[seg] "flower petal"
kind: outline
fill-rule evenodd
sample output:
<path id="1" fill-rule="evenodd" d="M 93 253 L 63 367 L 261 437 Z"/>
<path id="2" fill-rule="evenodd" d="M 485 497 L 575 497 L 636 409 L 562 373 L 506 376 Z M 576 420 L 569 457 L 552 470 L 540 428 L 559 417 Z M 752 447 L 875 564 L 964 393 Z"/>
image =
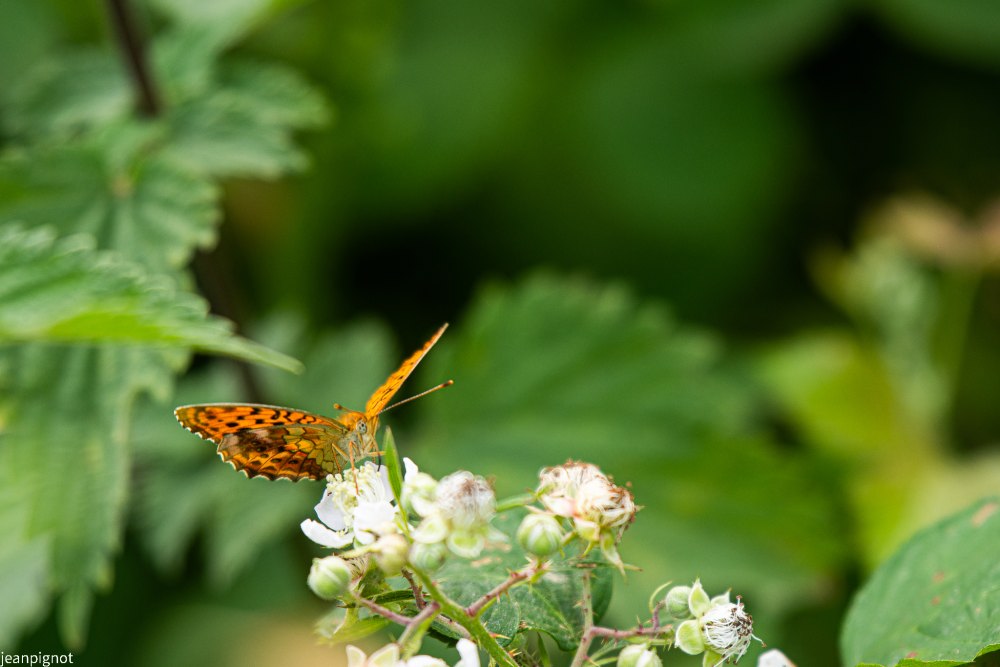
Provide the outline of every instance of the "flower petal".
<path id="1" fill-rule="evenodd" d="M 320 520 L 330 528 L 334 530 L 344 530 L 347 526 L 344 513 L 334 500 L 333 494 L 327 491 L 323 495 L 320 502 L 315 507 L 315 511 Z"/>
<path id="2" fill-rule="evenodd" d="M 348 531 L 339 532 L 331 530 L 322 524 L 312 519 L 306 519 L 301 522 L 300 527 L 302 531 L 308 538 L 324 547 L 335 548 L 340 548 L 351 544 L 353 540 L 353 535 Z"/>
<path id="3" fill-rule="evenodd" d="M 460 661 L 454 667 L 480 667 L 480 660 L 478 647 L 475 643 L 462 637 L 457 643 L 456 647 L 461 657 Z"/>

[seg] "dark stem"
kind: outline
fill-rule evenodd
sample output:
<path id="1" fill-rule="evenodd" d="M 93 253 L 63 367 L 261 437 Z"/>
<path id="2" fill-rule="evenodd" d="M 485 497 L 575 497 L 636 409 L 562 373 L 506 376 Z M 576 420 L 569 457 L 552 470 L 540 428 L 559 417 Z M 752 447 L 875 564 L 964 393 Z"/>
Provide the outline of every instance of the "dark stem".
<path id="1" fill-rule="evenodd" d="M 402 576 L 408 581 L 414 596 L 414 601 L 418 609 L 424 609 L 425 603 L 422 588 L 417 584 L 412 575 L 407 569 L 403 568 L 401 572 Z"/>
<path id="2" fill-rule="evenodd" d="M 156 117 L 161 110 L 143 48 L 128 0 L 107 0 L 112 25 L 138 93 L 137 109 L 140 114 L 147 117 Z"/>
<path id="3" fill-rule="evenodd" d="M 508 590 L 516 584 L 536 574 L 534 566 L 521 570 L 511 572 L 508 578 L 493 589 L 467 607 L 465 610 L 468 615 L 475 618 L 488 604 Z"/>

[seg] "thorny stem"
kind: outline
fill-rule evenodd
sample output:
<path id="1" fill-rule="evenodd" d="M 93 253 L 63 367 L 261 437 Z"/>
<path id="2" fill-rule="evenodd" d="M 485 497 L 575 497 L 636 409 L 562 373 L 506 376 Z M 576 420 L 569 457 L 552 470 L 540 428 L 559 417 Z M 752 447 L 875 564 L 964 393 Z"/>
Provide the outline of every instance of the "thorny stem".
<path id="1" fill-rule="evenodd" d="M 131 75 L 135 83 L 138 95 L 137 108 L 141 115 L 148 117 L 156 117 L 160 111 L 160 106 L 143 48 L 133 16 L 127 0 L 107 0 L 111 21 Z"/>
<path id="2" fill-rule="evenodd" d="M 411 623 L 413 618 L 393 611 L 356 593 L 354 596 L 357 602 L 377 614 L 405 627 Z"/>
<path id="3" fill-rule="evenodd" d="M 644 627 L 640 624 L 633 628 L 624 630 L 594 625 L 591 588 L 589 571 L 583 571 L 583 596 L 581 602 L 584 619 L 584 627 L 579 646 L 570 667 L 582 667 L 588 658 L 589 649 L 594 639 L 598 637 L 614 640 L 623 640 L 638 637 L 648 637 L 655 638 L 673 631 L 673 625 L 660 626 L 659 619 L 659 614 L 662 604 L 657 604 L 653 609 L 651 619 L 652 623 L 651 627 Z"/>
<path id="4" fill-rule="evenodd" d="M 570 667 L 581 667 L 587 660 L 589 649 L 594 637 L 592 632 L 593 628 L 593 617 L 591 587 L 591 574 L 589 570 L 584 570 L 582 573 L 583 578 L 582 583 L 582 596 L 581 603 L 584 625 L 579 646 Z"/>
<path id="5" fill-rule="evenodd" d="M 401 571 L 402 576 L 407 580 L 414 596 L 414 602 L 418 609 L 423 609 L 426 604 L 421 587 L 416 583 L 411 572 L 404 568 Z"/>
<path id="6" fill-rule="evenodd" d="M 467 607 L 465 609 L 465 613 L 472 617 L 478 616 L 490 603 L 515 585 L 532 577 L 543 567 L 537 564 L 533 564 L 521 569 L 511 572 L 507 579 Z"/>
<path id="7" fill-rule="evenodd" d="M 502 667 L 518 667 L 516 662 L 512 658 L 497 642 L 495 638 L 489 633 L 480 621 L 467 613 L 465 609 L 445 595 L 430 577 L 419 571 L 415 571 L 416 576 L 427 590 L 429 594 L 441 607 L 442 612 L 457 623 L 468 632 L 472 639 L 489 654 L 493 661 Z"/>
<path id="8" fill-rule="evenodd" d="M 420 639 L 433 620 L 440 612 L 440 605 L 434 601 L 423 608 L 418 614 L 411 618 L 403 633 L 396 642 L 402 647 L 404 654 L 404 658 L 408 658 L 416 649 L 419 645 Z"/>

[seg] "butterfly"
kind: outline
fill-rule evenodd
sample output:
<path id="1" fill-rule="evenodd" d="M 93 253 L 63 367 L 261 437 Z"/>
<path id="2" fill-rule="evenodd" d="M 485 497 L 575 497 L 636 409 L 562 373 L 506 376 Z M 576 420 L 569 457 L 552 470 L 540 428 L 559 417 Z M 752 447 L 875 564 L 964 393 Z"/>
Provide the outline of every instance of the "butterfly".
<path id="1" fill-rule="evenodd" d="M 295 481 L 306 478 L 319 479 L 342 471 L 348 463 L 353 469 L 355 462 L 379 454 L 375 437 L 379 416 L 387 410 L 452 384 L 451 380 L 390 406 L 389 402 L 422 359 L 448 327 L 445 322 L 423 346 L 406 359 L 368 399 L 363 412 L 334 405 L 342 414 L 336 419 L 296 409 L 269 405 L 234 403 L 203 404 L 182 406 L 175 409 L 174 414 L 180 424 L 193 433 L 216 444 L 219 456 L 250 477 L 261 476 L 269 479 L 286 478 Z"/>

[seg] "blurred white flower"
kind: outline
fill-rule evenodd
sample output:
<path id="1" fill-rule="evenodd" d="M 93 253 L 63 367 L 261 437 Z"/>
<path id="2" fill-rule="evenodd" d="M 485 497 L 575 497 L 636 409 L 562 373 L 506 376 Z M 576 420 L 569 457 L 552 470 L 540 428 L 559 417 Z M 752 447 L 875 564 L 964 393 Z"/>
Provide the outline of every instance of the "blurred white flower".
<path id="1" fill-rule="evenodd" d="M 637 510 L 631 492 L 624 488 L 616 485 L 596 466 L 588 463 L 570 461 L 563 465 L 544 469 L 540 473 L 540 483 L 538 488 L 539 500 L 551 513 L 575 520 L 578 532 L 589 541 L 598 541 L 600 533 L 610 529 L 626 527 L 633 519 Z"/>
<path id="2" fill-rule="evenodd" d="M 771 649 L 760 655 L 758 659 L 757 667 L 796 667 L 779 649 Z"/>
<path id="3" fill-rule="evenodd" d="M 398 644 L 389 644 L 373 652 L 369 657 L 360 649 L 352 645 L 347 646 L 348 667 L 447 667 L 446 663 L 440 659 L 424 655 L 413 656 L 407 660 L 401 660 Z M 479 653 L 476 645 L 470 640 L 463 638 L 455 645 L 461 658 L 454 667 L 480 667 Z"/>
<path id="4" fill-rule="evenodd" d="M 356 542 L 361 545 L 372 544 L 379 535 L 395 530 L 396 507 L 392 504 L 392 494 L 386 469 L 367 461 L 363 466 L 328 476 L 328 484 L 320 501 L 314 508 L 321 523 L 308 518 L 299 525 L 305 535 L 322 546 L 333 548 L 343 548 Z"/>

